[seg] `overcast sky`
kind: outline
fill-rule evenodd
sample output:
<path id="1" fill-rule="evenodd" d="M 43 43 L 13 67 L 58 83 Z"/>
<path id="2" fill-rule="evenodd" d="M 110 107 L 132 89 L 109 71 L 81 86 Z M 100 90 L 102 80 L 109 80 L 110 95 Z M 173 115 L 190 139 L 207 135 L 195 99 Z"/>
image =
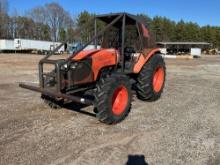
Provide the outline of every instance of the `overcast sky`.
<path id="1" fill-rule="evenodd" d="M 207 25 L 207 24 L 220 26 L 220 0 L 31 0 L 33 1 L 27 0 L 9 0 L 10 14 L 14 13 L 15 9 L 16 9 L 18 13 L 22 15 L 32 8 L 38 6 L 43 5 L 50 2 L 57 2 L 73 15 L 77 16 L 76 15 L 82 11 L 86 10 L 93 13 L 101 14 L 113 12 L 127 12 L 135 14 L 138 13 L 143 13 L 148 15 L 152 17 L 157 15 L 161 16 L 165 16 L 175 21 L 179 21 L 181 18 L 185 21 L 189 21 L 196 22 L 200 25 Z"/>

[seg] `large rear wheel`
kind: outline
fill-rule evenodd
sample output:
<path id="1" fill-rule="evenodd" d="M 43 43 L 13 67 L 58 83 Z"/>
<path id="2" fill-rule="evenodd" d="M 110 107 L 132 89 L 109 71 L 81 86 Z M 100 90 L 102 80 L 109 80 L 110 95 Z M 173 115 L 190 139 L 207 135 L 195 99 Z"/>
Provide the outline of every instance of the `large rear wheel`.
<path id="1" fill-rule="evenodd" d="M 165 83 L 166 71 L 165 63 L 164 60 L 160 54 L 156 54 L 145 64 L 138 76 L 136 85 L 137 91 L 137 95 L 139 99 L 146 101 L 155 101 L 159 99 L 163 91 Z"/>
<path id="2" fill-rule="evenodd" d="M 95 101 L 96 105 L 95 106 L 97 114 L 97 118 L 102 122 L 108 124 L 115 124 L 125 119 L 125 117 L 129 114 L 131 106 L 131 100 L 132 96 L 131 91 L 131 85 L 127 76 L 122 74 L 112 74 L 111 76 L 107 76 L 106 78 L 101 77 L 98 83 L 97 82 L 97 86 L 95 94 Z"/>

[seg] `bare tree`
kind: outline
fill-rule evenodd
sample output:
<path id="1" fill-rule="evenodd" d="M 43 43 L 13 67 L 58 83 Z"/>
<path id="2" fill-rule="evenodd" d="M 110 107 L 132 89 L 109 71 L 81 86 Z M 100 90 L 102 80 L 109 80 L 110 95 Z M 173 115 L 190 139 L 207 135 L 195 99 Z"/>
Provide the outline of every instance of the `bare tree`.
<path id="1" fill-rule="evenodd" d="M 32 18 L 35 22 L 44 24 L 49 26 L 51 31 L 51 38 L 55 41 L 66 39 L 65 38 L 63 34 L 66 33 L 67 29 L 73 27 L 73 21 L 69 13 L 62 8 L 58 3 L 49 3 L 42 7 L 37 7 L 28 12 L 28 16 Z M 63 31 L 62 32 L 62 33 L 59 32 Z M 59 35 L 61 34 L 62 36 Z"/>
<path id="2" fill-rule="evenodd" d="M 34 8 L 26 14 L 26 15 L 34 20 L 34 22 L 46 24 L 47 22 L 46 16 L 46 12 L 44 7 L 40 6 L 41 7 L 36 7 Z"/>
<path id="3" fill-rule="evenodd" d="M 6 0 L 0 0 L 0 38 L 7 38 L 7 33 L 8 35 L 7 31 L 8 17 L 7 12 L 8 14 L 8 1 Z"/>
<path id="4" fill-rule="evenodd" d="M 55 3 L 49 3 L 51 4 L 46 4 L 45 9 L 46 7 L 46 18 L 48 18 L 48 23 L 51 28 L 52 33 L 52 37 L 54 41 L 56 41 L 58 40 L 58 36 L 60 29 L 64 28 L 64 29 L 72 23 L 72 20 L 68 12 L 65 11 L 59 4 Z"/>
<path id="5" fill-rule="evenodd" d="M 3 14 L 1 13 L 6 14 L 7 14 L 8 10 L 8 1 L 6 0 L 0 0 L 0 13 Z"/>

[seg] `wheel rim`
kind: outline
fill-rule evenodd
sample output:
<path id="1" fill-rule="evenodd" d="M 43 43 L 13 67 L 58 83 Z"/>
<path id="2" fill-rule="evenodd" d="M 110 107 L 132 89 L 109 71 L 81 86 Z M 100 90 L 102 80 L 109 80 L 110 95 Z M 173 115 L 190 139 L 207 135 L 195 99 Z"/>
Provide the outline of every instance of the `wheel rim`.
<path id="1" fill-rule="evenodd" d="M 153 80 L 153 87 L 155 92 L 159 92 L 162 88 L 164 81 L 164 68 L 162 67 L 158 67 L 154 73 Z"/>
<path id="2" fill-rule="evenodd" d="M 128 92 L 126 87 L 122 86 L 121 86 L 117 88 L 116 89 L 114 92 L 112 100 L 112 110 L 113 114 L 117 115 L 118 116 L 122 114 L 125 110 L 128 102 Z"/>

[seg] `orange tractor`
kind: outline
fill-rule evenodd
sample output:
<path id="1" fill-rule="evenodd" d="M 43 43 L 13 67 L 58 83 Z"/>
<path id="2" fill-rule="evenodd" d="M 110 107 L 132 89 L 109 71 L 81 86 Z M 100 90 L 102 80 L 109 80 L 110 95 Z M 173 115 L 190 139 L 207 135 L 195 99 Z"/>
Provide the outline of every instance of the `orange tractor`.
<path id="1" fill-rule="evenodd" d="M 136 92 L 138 98 L 145 101 L 154 101 L 160 98 L 165 82 L 166 70 L 165 63 L 158 48 L 155 47 L 155 42 L 145 24 L 139 17 L 126 13 L 115 13 L 117 14 L 100 15 L 95 17 L 95 35 L 91 40 L 66 59 L 54 60 L 48 59 L 52 54 L 45 56 L 39 63 L 39 87 L 23 84 L 18 86 L 41 93 L 41 96 L 51 108 L 58 108 L 63 106 L 68 102 L 78 103 L 94 106 L 94 111 L 99 121 L 108 124 L 115 124 L 123 120 L 129 113 L 131 108 L 132 94 L 132 90 Z M 101 32 L 97 32 L 97 20 L 101 21 L 106 25 Z M 44 71 L 44 64 L 54 65 L 54 69 L 49 72 Z M 84 50 L 90 44 L 94 45 L 94 49 Z M 54 52 L 62 46 L 62 44 L 53 51 Z"/>

